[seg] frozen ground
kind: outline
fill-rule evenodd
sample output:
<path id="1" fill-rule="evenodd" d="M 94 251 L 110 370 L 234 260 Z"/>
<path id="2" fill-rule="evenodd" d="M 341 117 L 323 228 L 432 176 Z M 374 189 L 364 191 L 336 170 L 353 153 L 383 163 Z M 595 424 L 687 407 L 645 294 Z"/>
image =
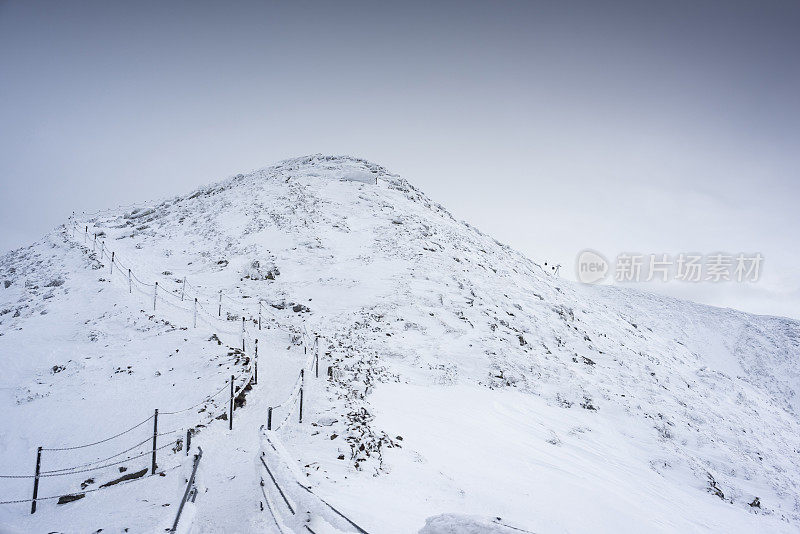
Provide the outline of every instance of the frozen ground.
<path id="1" fill-rule="evenodd" d="M 233 349 L 241 344 L 241 315 L 247 318 L 248 355 L 259 338 L 259 379 L 228 431 L 224 397 L 158 423 L 166 431 L 199 430 L 192 443 L 203 448 L 192 527 L 197 532 L 298 531 L 305 520 L 317 531 L 354 531 L 298 481 L 370 532 L 642 532 L 795 532 L 800 530 L 798 435 L 800 324 L 789 319 L 755 316 L 630 291 L 578 286 L 550 276 L 533 262 L 453 217 L 406 181 L 373 164 L 356 159 L 313 156 L 293 160 L 154 204 L 76 217 L 77 232 L 67 223 L 30 247 L 0 257 L 0 403 L 0 474 L 32 473 L 36 448 L 89 442 L 116 433 L 160 410 L 190 406 L 222 388 L 231 374 L 247 376 L 250 363 Z M 0 505 L 0 524 L 6 531 L 153 532 L 171 524 L 192 457 L 166 449 L 156 476 L 94 493 L 66 505 L 43 500 L 33 516 L 27 504 Z M 320 334 L 320 378 L 306 376 L 304 423 L 292 416 L 280 431 L 265 432 L 266 410 L 286 398 L 307 358 L 299 331 Z M 84 229 L 145 282 L 158 282 L 162 295 L 154 312 L 151 289 L 128 283 L 124 268 L 111 275 L 107 256 L 94 259 Z M 121 450 L 110 444 L 95 455 L 43 453 L 43 470 L 87 462 Z M 305 517 L 289 517 L 261 464 L 262 454 Z M 89 476 L 43 478 L 40 496 L 75 492 Z M 30 479 L 0 479 L 0 501 L 30 496 Z M 193 329 L 193 306 L 180 298 L 184 276 L 206 312 Z M 146 425 L 118 439 L 132 445 L 153 433 Z M 223 321 L 211 320 L 223 290 Z M 132 471 L 150 465 L 146 455 L 129 463 Z M 114 468 L 98 474 L 93 487 L 112 477 Z M 262 300 L 262 331 L 254 324 Z"/>

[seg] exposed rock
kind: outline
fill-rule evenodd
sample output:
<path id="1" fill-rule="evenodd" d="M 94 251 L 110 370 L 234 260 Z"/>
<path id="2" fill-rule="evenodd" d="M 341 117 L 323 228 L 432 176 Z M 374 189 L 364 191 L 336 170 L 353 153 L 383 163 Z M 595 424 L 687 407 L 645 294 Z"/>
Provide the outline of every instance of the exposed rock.
<path id="1" fill-rule="evenodd" d="M 60 505 L 79 500 L 85 497 L 85 493 L 80 493 L 76 494 L 65 495 L 58 498 L 57 504 Z"/>
<path id="2" fill-rule="evenodd" d="M 101 485 L 100 487 L 102 488 L 110 486 L 126 481 L 135 479 L 140 478 L 146 474 L 149 468 L 145 468 L 139 471 L 129 473 L 111 481 Z"/>

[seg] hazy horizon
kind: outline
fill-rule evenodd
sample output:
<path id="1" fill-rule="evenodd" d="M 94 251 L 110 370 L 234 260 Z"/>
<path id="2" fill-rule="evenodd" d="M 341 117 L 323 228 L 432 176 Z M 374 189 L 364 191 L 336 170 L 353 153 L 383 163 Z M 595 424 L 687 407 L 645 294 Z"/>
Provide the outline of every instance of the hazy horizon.
<path id="1" fill-rule="evenodd" d="M 0 1 L 0 78 L 4 97 L 0 103 L 0 182 L 2 192 L 0 251 L 27 245 L 66 220 L 70 213 L 167 197 L 287 158 L 314 153 L 355 155 L 380 164 L 405 177 L 454 214 L 538 261 L 562 264 L 561 276 L 573 279 L 577 252 L 590 247 L 610 257 L 623 253 L 762 253 L 763 277 L 754 284 L 677 283 L 627 285 L 710 304 L 800 319 L 800 254 L 792 230 L 800 227 L 797 209 L 800 125 L 799 4 L 790 2 L 722 2 L 647 4 L 633 2 L 549 4 L 412 3 L 379 7 L 366 3 L 221 4 L 198 2 L 111 4 L 103 2 L 53 3 Z"/>

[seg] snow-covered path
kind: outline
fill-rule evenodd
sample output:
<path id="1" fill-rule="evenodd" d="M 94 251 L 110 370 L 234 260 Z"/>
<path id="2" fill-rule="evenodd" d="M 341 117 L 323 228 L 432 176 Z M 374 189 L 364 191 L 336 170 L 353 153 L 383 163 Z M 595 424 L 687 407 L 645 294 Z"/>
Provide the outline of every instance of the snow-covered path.
<path id="1" fill-rule="evenodd" d="M 263 501 L 261 490 L 262 469 L 260 463 L 262 429 L 266 427 L 268 408 L 286 399 L 300 369 L 306 360 L 301 346 L 290 345 L 283 332 L 272 330 L 259 336 L 259 369 L 258 384 L 246 395 L 246 404 L 235 411 L 233 431 L 223 424 L 216 425 L 201 434 L 198 443 L 203 448 L 204 454 L 198 477 L 199 492 L 194 527 L 197 532 L 271 532 L 275 527 L 266 509 L 262 510 L 261 505 Z"/>

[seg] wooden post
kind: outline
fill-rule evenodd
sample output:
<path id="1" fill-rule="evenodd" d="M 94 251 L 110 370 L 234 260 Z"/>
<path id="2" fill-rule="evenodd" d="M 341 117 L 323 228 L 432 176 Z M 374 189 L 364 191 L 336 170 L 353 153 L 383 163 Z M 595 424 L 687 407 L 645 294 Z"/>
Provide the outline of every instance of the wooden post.
<path id="1" fill-rule="evenodd" d="M 231 375 L 230 386 L 231 390 L 230 395 L 230 404 L 229 425 L 229 430 L 232 430 L 233 425 L 234 403 L 234 375 Z"/>
<path id="2" fill-rule="evenodd" d="M 186 454 L 188 457 L 191 444 L 191 430 L 187 430 L 186 435 Z"/>
<path id="3" fill-rule="evenodd" d="M 157 433 L 158 413 L 158 409 L 155 409 L 154 414 L 153 440 L 152 445 L 152 454 L 151 471 L 151 475 L 155 474 L 156 468 L 157 441 Z"/>
<path id="4" fill-rule="evenodd" d="M 156 305 L 158 289 L 158 282 L 155 282 L 154 295 L 154 304 L 153 308 L 155 312 L 156 309 Z"/>
<path id="5" fill-rule="evenodd" d="M 186 281 L 186 277 L 184 277 L 183 280 L 182 286 L 181 301 L 184 301 L 185 289 Z"/>
<path id="6" fill-rule="evenodd" d="M 116 253 L 112 251 L 111 262 L 110 273 L 113 274 L 113 269 L 115 254 Z"/>
<path id="7" fill-rule="evenodd" d="M 197 298 L 195 297 L 194 301 L 194 305 L 193 324 L 193 328 L 196 328 L 197 320 Z"/>
<path id="8" fill-rule="evenodd" d="M 42 448 L 40 445 L 37 450 L 37 456 L 36 463 L 34 484 L 32 501 L 31 508 L 31 514 L 34 514 L 36 510 L 37 499 L 38 495 L 38 489 L 40 472 L 41 464 L 41 458 Z"/>
<path id="9" fill-rule="evenodd" d="M 273 408 L 269 406 L 268 410 L 268 414 L 267 429 L 270 430 L 271 430 L 272 422 L 272 412 Z"/>
<path id="10" fill-rule="evenodd" d="M 315 356 L 315 377 L 318 378 L 319 378 L 319 356 L 318 351 Z"/>
<path id="11" fill-rule="evenodd" d="M 303 400 L 304 378 L 304 371 L 302 368 L 300 372 L 301 378 L 301 383 L 299 395 L 299 423 L 302 423 L 303 413 Z"/>

